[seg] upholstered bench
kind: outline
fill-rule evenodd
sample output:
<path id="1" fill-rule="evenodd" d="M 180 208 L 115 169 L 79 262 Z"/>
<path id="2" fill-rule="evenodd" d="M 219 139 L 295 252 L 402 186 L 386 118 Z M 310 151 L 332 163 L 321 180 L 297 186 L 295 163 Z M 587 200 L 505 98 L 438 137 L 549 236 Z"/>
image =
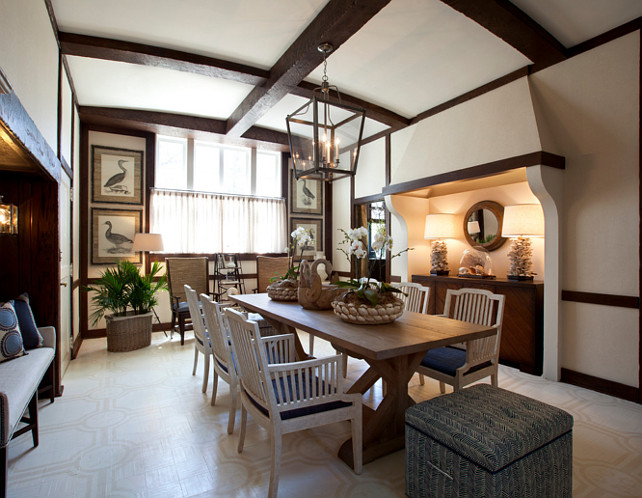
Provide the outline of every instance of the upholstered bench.
<path id="1" fill-rule="evenodd" d="M 452 394 L 441 396 L 418 404 L 406 410 L 406 494 L 411 497 L 487 496 L 551 497 L 563 497 L 572 495 L 572 416 L 562 410 L 530 398 L 486 384 L 479 384 Z"/>

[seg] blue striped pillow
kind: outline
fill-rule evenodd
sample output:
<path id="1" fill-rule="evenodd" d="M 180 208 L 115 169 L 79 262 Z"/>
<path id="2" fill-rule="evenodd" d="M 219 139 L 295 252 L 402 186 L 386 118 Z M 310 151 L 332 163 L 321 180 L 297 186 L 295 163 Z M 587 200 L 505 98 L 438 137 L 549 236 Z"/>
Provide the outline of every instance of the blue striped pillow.
<path id="1" fill-rule="evenodd" d="M 23 346 L 22 337 L 20 330 L 16 313 L 14 308 L 11 303 L 7 302 L 0 307 L 0 362 L 6 361 L 25 354 Z"/>

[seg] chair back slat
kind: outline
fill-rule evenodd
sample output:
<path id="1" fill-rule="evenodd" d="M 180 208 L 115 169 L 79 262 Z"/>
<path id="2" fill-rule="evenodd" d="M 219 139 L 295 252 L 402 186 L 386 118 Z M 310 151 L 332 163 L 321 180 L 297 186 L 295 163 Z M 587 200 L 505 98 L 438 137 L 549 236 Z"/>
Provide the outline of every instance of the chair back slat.
<path id="1" fill-rule="evenodd" d="M 395 294 L 399 298 L 404 301 L 406 310 L 419 313 L 427 313 L 428 300 L 429 296 L 430 288 L 417 283 L 407 282 L 403 282 L 394 285 L 403 292 Z"/>
<path id="2" fill-rule="evenodd" d="M 213 354 L 216 360 L 230 371 L 231 348 L 229 342 L 229 335 L 226 321 L 224 319 L 219 303 L 215 302 L 211 297 L 203 293 L 200 297 L 205 322 L 210 339 Z"/>
<path id="3" fill-rule="evenodd" d="M 448 289 L 444 309 L 444 314 L 451 318 L 481 325 L 497 327 L 498 333 L 489 337 L 468 342 L 468 348 L 475 357 L 480 357 L 498 354 L 500 345 L 505 296 L 500 294 L 495 294 L 487 290 L 463 288 L 458 290 Z"/>
<path id="4" fill-rule="evenodd" d="M 237 311 L 229 308 L 224 310 L 224 314 L 228 321 L 230 336 L 232 340 L 232 350 L 236 360 L 242 389 L 246 391 L 253 400 L 267 410 L 276 403 L 270 402 L 274 395 L 273 389 L 268 389 L 266 385 L 267 377 L 265 369 L 268 363 L 265 348 L 259 347 L 261 341 L 258 326 L 255 322 L 248 321 Z"/>
<path id="5" fill-rule="evenodd" d="M 266 292 L 266 289 L 273 277 L 278 277 L 282 276 L 287 272 L 289 264 L 288 257 L 277 257 L 257 256 L 256 262 L 257 274 L 257 286 L 258 292 L 262 293 Z"/>
<path id="6" fill-rule="evenodd" d="M 198 302 L 197 293 L 188 285 L 184 285 L 184 289 L 192 321 L 195 338 L 204 348 L 207 352 L 211 351 L 210 343 L 207 331 L 205 327 L 204 321 L 201 309 Z"/>
<path id="7" fill-rule="evenodd" d="M 196 292 L 197 296 L 202 293 L 209 293 L 209 277 L 208 260 L 206 257 L 184 258 L 173 258 L 166 258 L 166 268 L 168 280 L 168 287 L 172 298 L 182 302 L 186 301 L 186 295 L 184 289 L 184 285 L 188 285 Z"/>

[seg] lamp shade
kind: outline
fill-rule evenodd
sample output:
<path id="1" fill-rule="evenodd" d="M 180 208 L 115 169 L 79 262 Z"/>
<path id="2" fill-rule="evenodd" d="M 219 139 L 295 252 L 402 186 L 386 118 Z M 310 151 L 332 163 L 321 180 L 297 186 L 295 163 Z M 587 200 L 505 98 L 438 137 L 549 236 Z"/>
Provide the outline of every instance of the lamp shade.
<path id="1" fill-rule="evenodd" d="M 530 237 L 540 237 L 544 235 L 544 220 L 543 211 L 540 205 L 536 204 L 524 204 L 520 205 L 509 205 L 504 207 L 503 221 L 502 226 L 502 237 L 519 237 L 523 236 Z"/>
<path id="2" fill-rule="evenodd" d="M 469 234 L 481 233 L 481 229 L 478 221 L 470 221 L 468 222 L 467 223 L 467 230 Z"/>
<path id="3" fill-rule="evenodd" d="M 153 251 L 162 251 L 164 248 L 163 242 L 161 234 L 145 233 L 136 233 L 134 239 L 132 250 L 135 252 L 142 251 L 146 252 Z"/>
<path id="4" fill-rule="evenodd" d="M 437 213 L 435 214 L 430 214 L 426 215 L 424 238 L 429 239 L 454 238 L 456 235 L 455 222 L 455 218 L 453 214 L 443 213 Z"/>

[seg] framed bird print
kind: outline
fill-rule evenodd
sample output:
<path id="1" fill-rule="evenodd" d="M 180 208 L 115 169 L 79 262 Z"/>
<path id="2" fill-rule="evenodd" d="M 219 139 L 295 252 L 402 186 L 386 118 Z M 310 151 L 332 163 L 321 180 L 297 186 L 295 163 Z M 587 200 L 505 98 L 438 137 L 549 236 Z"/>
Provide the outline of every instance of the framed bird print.
<path id="1" fill-rule="evenodd" d="M 132 250 L 134 235 L 140 232 L 142 217 L 142 211 L 136 210 L 127 210 L 92 208 L 91 213 L 92 220 L 91 231 L 91 264 L 112 264 L 124 259 L 137 264 L 141 264 L 141 252 L 136 252 Z"/>
<path id="2" fill-rule="evenodd" d="M 310 218 L 310 219 L 292 217 L 290 220 L 290 233 L 297 229 L 298 227 L 302 227 L 307 230 L 311 238 L 311 244 L 305 248 L 303 254 L 305 256 L 313 256 L 315 252 L 320 252 L 324 251 L 323 242 L 324 242 L 323 235 L 323 220 Z M 300 254 L 300 249 L 298 247 L 296 253 L 297 258 Z"/>
<path id="3" fill-rule="evenodd" d="M 139 151 L 93 145 L 92 150 L 92 202 L 98 202 L 143 205 L 142 172 L 143 152 Z"/>
<path id="4" fill-rule="evenodd" d="M 294 213 L 323 215 L 323 182 L 319 180 L 301 179 L 297 180 L 292 174 L 291 181 L 291 212 Z"/>

